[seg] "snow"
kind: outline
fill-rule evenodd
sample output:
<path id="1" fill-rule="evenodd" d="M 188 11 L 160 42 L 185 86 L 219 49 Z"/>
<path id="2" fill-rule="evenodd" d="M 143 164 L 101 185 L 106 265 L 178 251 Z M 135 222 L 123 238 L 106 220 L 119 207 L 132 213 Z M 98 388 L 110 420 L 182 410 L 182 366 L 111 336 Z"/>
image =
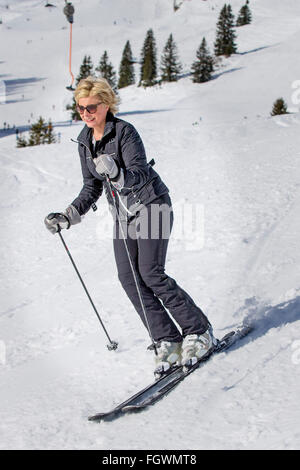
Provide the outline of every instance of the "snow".
<path id="1" fill-rule="evenodd" d="M 204 34 L 212 51 L 217 17 L 224 0 L 186 1 L 175 14 L 170 0 L 115 0 L 114 10 L 108 0 L 75 1 L 73 70 L 77 73 L 84 54 L 90 54 L 95 65 L 105 49 L 117 70 L 126 39 L 130 40 L 134 55 L 139 56 L 147 29 L 153 28 L 160 54 L 169 35 L 172 31 L 184 66 L 184 75 L 178 82 L 144 90 L 134 85 L 120 91 L 120 117 L 131 122 L 143 137 L 149 160 L 154 157 L 157 169 L 170 189 L 177 220 L 183 204 L 200 208 L 204 232 L 198 245 L 182 237 L 171 237 L 166 270 L 187 290 L 208 316 L 218 337 L 248 316 L 255 324 L 256 330 L 229 352 L 215 357 L 163 400 L 141 414 L 127 416 L 114 423 L 95 424 L 87 421 L 88 415 L 109 409 L 153 380 L 153 353 L 147 351 L 149 339 L 118 281 L 112 252 L 111 221 L 104 198 L 99 201 L 97 213 L 89 212 L 83 222 L 63 235 L 113 340 L 120 342 L 118 350 L 110 353 L 106 347 L 107 340 L 82 289 L 58 237 L 48 234 L 42 220 L 50 211 L 63 210 L 80 191 L 82 180 L 76 144 L 69 141 L 80 133 L 82 123 L 70 124 L 66 104 L 70 102 L 68 66 L 68 27 L 62 12 L 64 1 L 55 1 L 56 9 L 44 8 L 44 2 L 7 0 L 0 2 L 0 80 L 6 81 L 6 103 L 0 104 L 1 121 L 25 129 L 40 116 L 53 120 L 56 132 L 61 133 L 61 142 L 44 147 L 16 148 L 14 131 L 0 130 L 1 210 L 0 411 L 0 449 L 300 449 L 299 375 L 300 357 L 300 253 L 299 248 L 300 212 L 300 115 L 296 95 L 297 91 L 300 23 L 298 0 L 251 0 L 253 24 L 237 29 L 239 53 L 223 61 L 213 80 L 205 84 L 193 84 L 187 72 Z M 283 95 L 292 113 L 284 116 L 269 117 L 274 101 Z M 234 13 L 245 3 L 241 0 L 231 0 Z"/>

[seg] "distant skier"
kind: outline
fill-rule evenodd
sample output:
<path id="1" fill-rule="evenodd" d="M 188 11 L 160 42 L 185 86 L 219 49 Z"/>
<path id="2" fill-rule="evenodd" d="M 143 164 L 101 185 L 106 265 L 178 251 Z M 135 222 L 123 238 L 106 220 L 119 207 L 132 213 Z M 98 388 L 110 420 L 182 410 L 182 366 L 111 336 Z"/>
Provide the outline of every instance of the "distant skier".
<path id="1" fill-rule="evenodd" d="M 127 295 L 140 316 L 156 346 L 155 373 L 157 377 L 166 372 L 174 365 L 181 362 L 187 369 L 213 348 L 214 340 L 211 326 L 206 316 L 185 291 L 170 277 L 166 274 L 164 269 L 169 238 L 173 222 L 173 212 L 168 189 L 152 166 L 147 163 L 144 146 L 140 137 L 133 125 L 116 117 L 117 105 L 117 98 L 107 81 L 101 78 L 89 77 L 80 81 L 75 91 L 77 109 L 85 125 L 78 137 L 78 146 L 84 183 L 80 193 L 64 212 L 49 214 L 45 219 L 46 226 L 53 234 L 62 229 L 67 229 L 81 221 L 81 216 L 86 213 L 105 190 L 109 205 L 115 218 L 113 244 L 119 279 Z M 182 331 L 178 329 L 171 317 L 175 319 Z"/>

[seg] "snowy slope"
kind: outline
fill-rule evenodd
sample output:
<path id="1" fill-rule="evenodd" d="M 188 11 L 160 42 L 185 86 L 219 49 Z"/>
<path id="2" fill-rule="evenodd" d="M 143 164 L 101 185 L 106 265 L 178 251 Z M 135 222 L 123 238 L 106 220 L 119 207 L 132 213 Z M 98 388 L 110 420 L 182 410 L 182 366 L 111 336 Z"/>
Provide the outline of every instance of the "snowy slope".
<path id="1" fill-rule="evenodd" d="M 76 145 L 69 140 L 77 136 L 82 126 L 79 122 L 70 126 L 65 106 L 70 101 L 67 51 L 68 31 L 62 11 L 64 1 L 56 1 L 57 8 L 50 11 L 38 0 L 0 1 L 0 77 L 7 85 L 7 104 L 0 104 L 0 122 L 24 126 L 41 115 L 57 123 L 56 131 L 61 133 L 61 142 L 50 146 L 15 149 L 15 135 L 0 131 L 1 204 L 0 413 L 0 449 L 291 449 L 300 447 L 300 414 L 298 405 L 300 354 L 300 253 L 298 248 L 300 199 L 300 115 L 292 95 L 294 81 L 300 78 L 298 66 L 300 25 L 298 0 L 252 0 L 253 24 L 237 29 L 239 54 L 225 60 L 212 81 L 202 85 L 193 84 L 185 73 L 179 82 L 145 90 L 132 86 L 121 90 L 120 116 L 134 124 L 142 135 L 149 158 L 155 157 L 157 169 L 171 190 L 176 220 L 180 219 L 182 204 L 197 204 L 203 215 L 203 237 L 198 245 L 174 234 L 168 254 L 167 271 L 188 291 L 209 317 L 218 337 L 248 315 L 255 323 L 256 331 L 231 351 L 214 358 L 200 371 L 183 383 L 167 398 L 142 414 L 129 416 L 112 424 L 95 425 L 86 421 L 88 414 L 108 409 L 152 380 L 152 354 L 146 350 L 150 340 L 117 281 L 111 244 L 111 222 L 104 199 L 99 201 L 97 212 L 87 214 L 82 224 L 65 233 L 65 238 L 111 335 L 120 345 L 117 352 L 106 351 L 106 341 L 58 238 L 47 233 L 43 225 L 43 217 L 51 211 L 64 209 L 80 191 L 81 177 Z M 212 49 L 217 18 L 223 0 L 187 0 L 174 15 L 171 0 L 114 0 L 114 10 L 108 0 L 74 1 L 75 9 L 73 67 L 76 75 L 84 54 L 91 54 L 95 64 L 106 48 L 117 70 L 125 41 L 130 39 L 134 54 L 138 58 L 147 29 L 153 27 L 160 54 L 170 32 L 174 34 L 186 73 L 204 34 Z M 269 113 L 276 98 L 285 98 L 293 114 L 271 118 Z M 244 2 L 235 0 L 231 2 L 235 14 Z"/>

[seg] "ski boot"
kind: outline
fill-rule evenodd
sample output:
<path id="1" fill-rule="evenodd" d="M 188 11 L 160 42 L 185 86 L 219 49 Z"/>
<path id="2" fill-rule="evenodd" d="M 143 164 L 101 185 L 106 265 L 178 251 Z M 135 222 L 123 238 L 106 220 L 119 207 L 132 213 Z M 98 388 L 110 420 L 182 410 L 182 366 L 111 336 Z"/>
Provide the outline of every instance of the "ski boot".
<path id="1" fill-rule="evenodd" d="M 182 342 L 173 342 L 162 340 L 156 346 L 157 355 L 155 357 L 155 369 L 154 373 L 156 380 L 169 373 L 170 373 L 172 368 L 177 365 L 180 365 L 181 361 L 181 352 Z"/>
<path id="2" fill-rule="evenodd" d="M 181 365 L 183 366 L 183 370 L 186 372 L 200 360 L 204 358 L 204 356 L 209 356 L 213 351 L 218 342 L 216 338 L 214 338 L 211 326 L 202 334 L 192 334 L 185 336 L 182 345 L 182 353 Z"/>

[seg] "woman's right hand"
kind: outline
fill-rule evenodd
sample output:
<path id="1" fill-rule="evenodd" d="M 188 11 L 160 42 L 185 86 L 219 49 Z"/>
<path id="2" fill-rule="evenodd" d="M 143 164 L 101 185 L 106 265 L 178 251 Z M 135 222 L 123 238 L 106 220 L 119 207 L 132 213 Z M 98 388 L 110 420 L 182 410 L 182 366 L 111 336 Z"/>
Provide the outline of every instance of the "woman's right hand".
<path id="1" fill-rule="evenodd" d="M 62 229 L 68 229 L 70 226 L 70 222 L 68 218 L 65 214 L 61 213 L 51 213 L 47 215 L 47 216 L 44 220 L 46 227 L 53 235 Z"/>
<path id="2" fill-rule="evenodd" d="M 69 205 L 65 211 L 65 212 L 54 213 L 50 213 L 44 220 L 46 227 L 50 232 L 54 234 L 63 229 L 69 229 L 70 226 L 77 224 L 81 222 L 81 217 L 77 210 L 73 205 Z"/>

